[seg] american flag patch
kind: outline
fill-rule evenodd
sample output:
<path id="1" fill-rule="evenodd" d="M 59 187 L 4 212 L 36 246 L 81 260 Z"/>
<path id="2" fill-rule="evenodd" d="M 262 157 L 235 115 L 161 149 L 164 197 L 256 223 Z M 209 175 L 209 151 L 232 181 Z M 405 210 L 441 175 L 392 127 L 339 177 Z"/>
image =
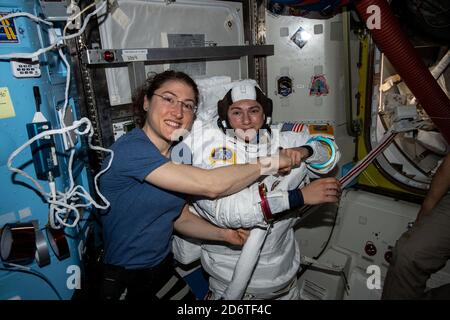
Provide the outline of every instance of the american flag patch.
<path id="1" fill-rule="evenodd" d="M 281 129 L 282 132 L 288 131 L 297 132 L 301 132 L 304 128 L 304 124 L 302 123 L 284 123 Z"/>

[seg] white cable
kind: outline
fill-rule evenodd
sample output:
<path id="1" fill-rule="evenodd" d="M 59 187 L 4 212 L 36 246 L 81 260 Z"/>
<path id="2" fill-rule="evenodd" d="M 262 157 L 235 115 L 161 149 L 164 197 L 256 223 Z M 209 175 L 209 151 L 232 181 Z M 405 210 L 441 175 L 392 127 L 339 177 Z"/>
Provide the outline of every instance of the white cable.
<path id="1" fill-rule="evenodd" d="M 49 202 L 54 213 L 53 214 L 60 225 L 55 224 L 54 227 L 58 228 L 62 225 L 69 227 L 75 227 L 77 224 L 80 218 L 77 208 L 87 207 L 93 205 L 98 209 L 107 209 L 110 205 L 109 201 L 102 195 L 98 188 L 98 180 L 100 176 L 110 168 L 113 157 L 113 150 L 105 149 L 101 147 L 92 145 L 91 140 L 93 134 L 93 130 L 89 130 L 88 144 L 91 149 L 103 151 L 111 153 L 111 157 L 107 167 L 99 172 L 94 178 L 94 186 L 98 195 L 106 205 L 103 206 L 97 203 L 81 185 L 74 186 L 73 174 L 72 173 L 72 168 L 74 152 L 72 150 L 69 160 L 69 166 L 68 166 L 70 185 L 69 189 L 66 193 L 62 193 L 60 201 Z M 66 208 L 70 210 L 75 214 L 75 220 L 70 224 L 66 223 L 68 216 Z M 80 199 L 77 197 L 81 197 L 88 201 L 86 203 L 77 204 L 74 202 L 67 204 L 70 200 Z M 78 128 L 74 130 L 79 134 L 85 134 L 88 128 L 82 132 L 78 132 Z M 61 218 L 60 213 L 65 213 L 65 218 Z M 58 206 L 63 207 L 63 209 L 56 207 Z M 76 190 L 82 191 L 80 193 Z"/>
<path id="2" fill-rule="evenodd" d="M 38 57 L 40 55 L 53 49 L 57 44 L 57 42 L 56 42 L 45 48 L 42 48 L 38 50 L 33 53 L 18 53 L 6 54 L 0 55 L 0 59 L 34 59 Z M 37 23 L 41 22 L 53 27 L 53 23 L 42 19 L 36 16 L 29 13 L 23 12 L 17 12 L 19 13 L 14 13 L 6 15 L 7 16 L 0 17 L 0 21 L 11 18 L 17 17 L 21 17 L 21 16 L 29 18 Z"/>
<path id="3" fill-rule="evenodd" d="M 56 185 L 54 181 L 49 181 L 50 194 L 50 198 L 52 201 L 56 201 L 57 192 L 56 187 Z M 55 218 L 53 213 L 51 208 L 49 211 L 49 218 L 48 216 L 49 223 L 52 227 L 55 225 L 54 218 Z M 49 201 L 48 199 L 47 201 Z"/>
<path id="4" fill-rule="evenodd" d="M 18 13 L 13 13 L 0 17 L 0 21 L 12 18 L 24 16 L 29 18 L 37 23 L 41 22 L 50 26 L 53 26 L 53 23 L 42 19 L 36 16 L 26 12 L 16 12 Z"/>
<path id="5" fill-rule="evenodd" d="M 71 190 L 73 189 L 75 185 L 73 177 L 72 170 L 73 160 L 75 152 L 75 149 L 72 149 L 71 152 L 69 159 L 68 167 L 69 175 L 69 190 Z"/>
<path id="6" fill-rule="evenodd" d="M 53 49 L 57 44 L 56 42 L 45 48 L 42 48 L 34 52 L 30 53 L 16 53 L 4 54 L 0 54 L 0 59 L 34 59 L 44 53 Z M 7 15 L 0 18 L 0 21 L 7 19 L 18 17 L 26 17 L 32 20 L 37 23 L 41 22 L 53 27 L 53 23 L 42 19 L 30 13 L 26 12 L 18 12 L 12 13 Z"/>
<path id="7" fill-rule="evenodd" d="M 6 54 L 0 55 L 0 59 L 34 59 L 38 57 L 38 56 L 55 48 L 57 44 L 57 42 L 56 42 L 45 48 L 42 48 L 33 53 L 18 53 Z"/>
<path id="8" fill-rule="evenodd" d="M 96 14 L 106 6 L 107 2 L 108 1 L 104 1 L 96 10 L 91 13 L 87 15 L 79 32 L 68 36 L 57 37 L 54 43 L 49 46 L 45 48 L 42 48 L 32 53 L 16 53 L 6 54 L 0 55 L 0 59 L 35 59 L 40 55 L 44 53 L 54 49 L 60 41 L 64 41 L 70 39 L 80 36 L 84 31 L 91 17 Z M 54 24 L 48 22 L 28 13 L 21 12 L 13 14 L 19 16 L 25 16 L 35 21 L 41 21 L 51 26 Z M 0 18 L 0 20 L 6 19 L 12 15 L 8 15 Z"/>
<path id="9" fill-rule="evenodd" d="M 440 60 L 438 64 L 433 67 L 432 67 L 430 71 L 433 77 L 437 80 L 442 74 L 448 66 L 450 62 L 450 48 L 441 60 Z M 417 99 L 415 98 L 417 97 L 413 97 L 410 102 L 411 104 L 415 104 Z"/>
<path id="10" fill-rule="evenodd" d="M 68 104 L 68 100 L 70 83 L 70 72 L 71 70 L 70 65 L 67 60 L 64 54 L 61 49 L 60 47 L 58 50 L 59 57 L 60 56 L 63 61 L 65 65 L 67 70 L 66 72 L 66 76 L 65 95 L 65 99 L 64 104 L 62 110 L 63 110 L 62 119 L 64 119 L 66 110 Z M 62 122 L 65 127 L 65 124 L 63 120 Z"/>
<path id="11" fill-rule="evenodd" d="M 65 98 L 61 113 L 61 126 L 62 128 L 66 127 L 65 121 L 65 117 L 68 104 L 69 95 L 70 81 L 70 76 L 71 68 L 61 48 L 58 48 L 58 53 L 60 57 L 63 61 L 66 67 L 66 77 L 65 94 Z M 71 136 L 68 131 L 65 135 L 65 136 L 68 142 L 69 147 L 75 146 Z"/>
<path id="12" fill-rule="evenodd" d="M 94 2 L 89 5 L 81 11 L 74 16 L 67 19 L 67 22 L 63 30 L 63 37 L 65 37 L 66 31 L 71 22 L 76 19 L 96 4 L 95 0 Z"/>
<path id="13" fill-rule="evenodd" d="M 78 223 L 80 216 L 77 208 L 82 207 L 87 207 L 91 205 L 99 209 L 105 209 L 109 207 L 110 203 L 101 193 L 98 187 L 98 180 L 100 176 L 110 168 L 114 155 L 112 150 L 92 145 L 93 128 L 90 120 L 85 118 L 76 121 L 70 126 L 64 128 L 48 130 L 40 133 L 29 140 L 24 144 L 12 152 L 9 157 L 7 162 L 7 166 L 9 170 L 30 179 L 50 205 L 49 216 L 49 222 L 52 228 L 58 229 L 62 226 L 73 227 Z M 63 134 L 74 129 L 76 134 L 81 135 L 88 134 L 88 144 L 91 149 L 110 153 L 111 155 L 108 165 L 94 177 L 94 186 L 97 193 L 105 205 L 98 204 L 84 188 L 79 185 L 75 186 L 73 176 L 72 169 L 73 159 L 75 151 L 71 151 L 68 168 L 70 184 L 68 191 L 64 193 L 56 191 L 55 181 L 49 181 L 50 192 L 48 194 L 37 180 L 32 177 L 25 172 L 13 166 L 12 163 L 15 157 L 34 142 L 46 136 L 59 134 Z M 78 205 L 76 202 L 81 197 L 89 202 Z M 67 223 L 68 218 L 75 216 L 72 223 Z M 82 131 L 78 130 L 83 124 L 87 127 Z M 73 211 L 73 215 L 69 214 Z"/>
<path id="14" fill-rule="evenodd" d="M 69 36 L 65 36 L 65 32 L 69 23 L 95 5 L 95 2 L 73 17 L 69 18 L 64 30 L 63 37 L 55 37 L 56 41 L 46 48 L 42 48 L 32 53 L 16 53 L 0 55 L 0 59 L 13 59 L 17 58 L 30 59 L 35 59 L 40 55 L 53 49 L 58 48 L 58 54 L 63 61 L 67 69 L 65 91 L 65 99 L 61 114 L 61 129 L 48 130 L 37 135 L 11 153 L 8 159 L 7 165 L 9 170 L 30 179 L 50 205 L 49 216 L 49 223 L 54 228 L 59 228 L 63 225 L 68 227 L 72 227 L 76 226 L 80 218 L 77 208 L 93 205 L 97 208 L 101 209 L 105 209 L 109 207 L 110 203 L 100 192 L 98 186 L 98 179 L 100 175 L 107 171 L 111 165 L 113 158 L 113 151 L 92 145 L 92 141 L 93 131 L 91 123 L 87 118 L 83 118 L 78 121 L 74 121 L 72 125 L 67 127 L 64 121 L 69 99 L 70 77 L 71 68 L 61 48 L 57 47 L 58 43 L 65 40 L 75 38 L 83 33 L 91 17 L 96 14 L 106 6 L 107 1 L 104 1 L 100 6 L 86 17 L 82 26 L 78 33 Z M 75 149 L 71 151 L 68 167 L 70 184 L 68 189 L 65 193 L 57 191 L 55 181 L 49 181 L 50 193 L 46 193 L 44 189 L 37 180 L 33 178 L 25 172 L 12 166 L 13 159 L 21 152 L 35 141 L 49 135 L 62 134 L 66 136 L 72 148 L 74 144 L 68 131 L 74 130 L 77 135 L 89 134 L 88 141 L 89 147 L 94 150 L 108 152 L 112 155 L 106 168 L 98 173 L 94 178 L 94 184 L 96 192 L 105 204 L 104 206 L 98 204 L 82 186 L 75 186 L 72 170 L 73 160 Z M 38 23 L 41 22 L 53 27 L 53 23 L 44 20 L 34 15 L 22 12 L 1 16 L 0 21 L 11 18 L 22 16 L 27 17 Z M 70 216 L 74 217 L 72 224 L 66 223 Z M 79 127 L 86 123 L 86 129 L 80 132 Z M 81 197 L 88 203 L 76 203 Z M 75 215 L 69 215 L 71 211 Z"/>
<path id="15" fill-rule="evenodd" d="M 64 133 L 68 131 L 73 130 L 79 126 L 80 126 L 88 121 L 90 123 L 89 119 L 85 118 L 81 118 L 83 119 L 74 122 L 72 126 L 66 127 L 61 129 L 57 129 L 47 130 L 38 134 L 29 140 L 24 144 L 12 152 L 9 157 L 7 162 L 7 166 L 10 171 L 15 172 L 28 178 L 34 183 L 43 196 L 47 197 L 48 195 L 37 181 L 25 172 L 19 169 L 12 166 L 12 162 L 15 157 L 27 147 L 36 141 L 46 136 L 59 134 Z"/>
<path id="16" fill-rule="evenodd" d="M 87 26 L 87 24 L 90 19 L 93 15 L 95 15 L 105 7 L 107 3 L 107 1 L 104 1 L 98 8 L 91 13 L 87 15 L 79 32 L 76 33 L 68 36 L 64 36 L 59 39 L 64 41 L 70 39 L 75 38 L 81 35 L 84 31 Z"/>
<path id="17" fill-rule="evenodd" d="M 435 79 L 438 79 L 448 66 L 450 63 L 450 49 L 449 49 L 442 59 L 441 59 L 437 65 L 432 68 L 431 73 Z"/>

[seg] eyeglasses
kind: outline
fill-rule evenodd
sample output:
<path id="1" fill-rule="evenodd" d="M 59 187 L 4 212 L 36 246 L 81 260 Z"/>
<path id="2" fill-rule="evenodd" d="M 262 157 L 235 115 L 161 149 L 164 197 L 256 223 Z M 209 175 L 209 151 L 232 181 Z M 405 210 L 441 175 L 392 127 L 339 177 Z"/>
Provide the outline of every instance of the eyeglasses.
<path id="1" fill-rule="evenodd" d="M 196 113 L 197 109 L 197 106 L 192 102 L 186 102 L 179 100 L 178 100 L 171 96 L 167 95 L 162 95 L 154 93 L 152 94 L 159 97 L 160 97 L 165 105 L 174 108 L 176 107 L 177 103 L 181 103 L 184 112 L 192 113 L 192 114 Z"/>

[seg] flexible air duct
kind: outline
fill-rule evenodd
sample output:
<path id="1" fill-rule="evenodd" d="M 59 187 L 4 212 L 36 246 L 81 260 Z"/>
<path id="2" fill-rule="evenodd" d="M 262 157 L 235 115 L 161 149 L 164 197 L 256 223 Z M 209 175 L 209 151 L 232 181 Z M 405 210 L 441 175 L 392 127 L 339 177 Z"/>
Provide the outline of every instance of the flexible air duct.
<path id="1" fill-rule="evenodd" d="M 450 100 L 439 86 L 424 63 L 403 32 L 399 23 L 393 14 L 386 0 L 361 0 L 355 2 L 357 10 L 361 16 L 365 21 L 369 20 L 368 26 L 374 40 L 378 47 L 386 56 L 425 110 L 446 139 L 450 144 Z M 378 28 L 376 21 L 378 20 L 380 23 Z M 380 15 L 379 19 L 375 16 L 379 13 Z"/>

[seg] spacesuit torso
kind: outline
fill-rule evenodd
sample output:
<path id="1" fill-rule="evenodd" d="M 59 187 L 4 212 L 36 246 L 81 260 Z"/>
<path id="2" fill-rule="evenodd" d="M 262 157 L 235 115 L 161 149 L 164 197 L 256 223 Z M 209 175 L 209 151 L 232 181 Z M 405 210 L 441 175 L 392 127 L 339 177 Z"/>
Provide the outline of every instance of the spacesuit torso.
<path id="1" fill-rule="evenodd" d="M 223 132 L 214 121 L 204 125 L 194 125 L 190 135 L 182 143 L 192 151 L 192 165 L 202 168 L 209 169 L 235 164 L 254 162 L 259 157 L 270 155 L 278 152 L 279 147 L 286 148 L 304 146 L 311 137 L 308 132 L 307 126 L 303 126 L 296 132 L 289 130 L 283 130 L 283 124 L 271 126 L 271 134 L 264 132 L 260 133 L 259 144 L 250 144 Z M 294 278 L 299 268 L 300 260 L 299 249 L 294 237 L 294 232 L 292 227 L 298 219 L 294 213 L 285 216 L 273 224 L 264 243 L 259 259 L 247 289 L 248 293 L 260 296 L 268 292 L 275 292 L 287 286 Z M 237 228 L 251 228 L 257 226 L 263 227 L 267 225 L 261 210 L 257 182 L 247 188 L 235 194 L 215 200 L 199 199 L 193 205 L 197 213 L 220 227 Z M 235 266 L 242 249 L 220 244 L 203 244 L 201 252 L 202 265 L 209 274 L 213 277 L 216 288 L 211 288 L 221 294 L 231 280 Z M 308 174 L 317 176 L 309 171 L 306 163 L 302 162 L 299 168 L 293 169 L 289 175 L 283 176 L 274 175 L 265 177 L 261 182 L 265 184 L 267 188 L 272 212 L 281 212 L 289 209 L 289 204 L 287 190 L 292 190 L 302 186 L 309 181 Z M 314 154 L 308 161 L 324 162 L 329 156 L 328 152 L 319 142 L 307 143 L 313 148 Z"/>

